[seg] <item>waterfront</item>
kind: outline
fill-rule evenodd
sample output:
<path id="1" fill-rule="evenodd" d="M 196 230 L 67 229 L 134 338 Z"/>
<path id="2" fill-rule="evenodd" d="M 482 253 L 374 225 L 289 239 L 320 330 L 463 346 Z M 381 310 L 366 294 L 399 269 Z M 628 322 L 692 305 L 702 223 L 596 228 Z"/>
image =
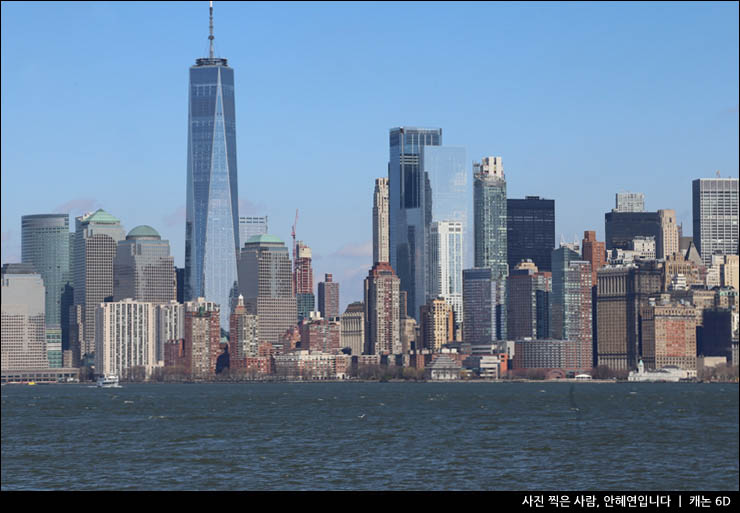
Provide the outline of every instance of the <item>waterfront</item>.
<path id="1" fill-rule="evenodd" d="M 738 384 L 678 383 L 394 383 L 217 384 L 179 385 L 127 384 L 121 389 L 96 389 L 86 385 L 10 386 L 2 387 L 2 490 L 557 490 L 738 490 Z"/>

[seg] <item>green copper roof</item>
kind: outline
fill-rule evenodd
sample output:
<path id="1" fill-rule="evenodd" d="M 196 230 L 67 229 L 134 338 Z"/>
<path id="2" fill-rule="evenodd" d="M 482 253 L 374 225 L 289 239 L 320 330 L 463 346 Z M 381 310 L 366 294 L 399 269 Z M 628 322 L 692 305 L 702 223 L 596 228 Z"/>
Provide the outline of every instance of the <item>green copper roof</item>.
<path id="1" fill-rule="evenodd" d="M 275 236 L 267 234 L 262 234 L 260 235 L 256 235 L 249 238 L 245 243 L 276 243 L 283 244 L 282 240 Z"/>
<path id="2" fill-rule="evenodd" d="M 152 237 L 161 238 L 159 233 L 155 229 L 150 226 L 146 225 L 141 225 L 132 229 L 128 234 L 126 238 L 141 237 Z"/>
<path id="3" fill-rule="evenodd" d="M 97 211 L 89 215 L 84 221 L 88 222 L 105 223 L 119 223 L 119 220 L 102 209 L 98 209 Z"/>

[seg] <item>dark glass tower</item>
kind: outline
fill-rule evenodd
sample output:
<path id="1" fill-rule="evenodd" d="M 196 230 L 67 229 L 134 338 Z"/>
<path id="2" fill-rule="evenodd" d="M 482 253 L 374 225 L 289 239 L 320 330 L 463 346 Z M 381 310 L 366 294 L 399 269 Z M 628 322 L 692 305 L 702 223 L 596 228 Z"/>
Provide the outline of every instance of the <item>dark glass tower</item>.
<path id="1" fill-rule="evenodd" d="M 555 213 L 554 200 L 541 199 L 537 196 L 528 196 L 523 199 L 507 199 L 507 257 L 510 270 L 514 268 L 523 260 L 531 259 L 540 271 L 552 271 L 551 264 L 551 254 L 555 245 Z"/>
<path id="2" fill-rule="evenodd" d="M 234 73 L 224 58 L 215 58 L 213 46 L 213 12 L 211 5 L 210 42 L 209 57 L 196 59 L 196 64 L 190 68 L 187 173 L 185 268 L 185 300 L 203 297 L 220 305 L 222 329 L 228 329 L 231 298 L 237 292 L 237 255 L 239 243 L 234 88 Z"/>

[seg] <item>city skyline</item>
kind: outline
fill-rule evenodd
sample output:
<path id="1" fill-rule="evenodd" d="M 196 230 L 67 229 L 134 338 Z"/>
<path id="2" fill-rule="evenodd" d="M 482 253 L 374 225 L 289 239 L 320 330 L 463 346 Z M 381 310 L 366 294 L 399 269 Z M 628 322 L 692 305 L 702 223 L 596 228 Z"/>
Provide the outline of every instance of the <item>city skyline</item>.
<path id="1" fill-rule="evenodd" d="M 288 244 L 295 207 L 301 211 L 296 233 L 312 248 L 315 276 L 331 273 L 342 288 L 340 310 L 362 298 L 362 281 L 372 264 L 372 192 L 376 178 L 387 176 L 389 130 L 395 126 L 441 127 L 445 145 L 466 148 L 468 181 L 472 181 L 472 163 L 479 155 L 499 155 L 507 161 L 507 197 L 538 196 L 556 200 L 556 242 L 592 230 L 604 241 L 603 220 L 620 190 L 645 193 L 645 210 L 674 209 L 685 236 L 691 232 L 691 183 L 695 178 L 738 177 L 737 88 L 737 4 L 540 5 L 498 4 L 467 5 L 271 4 L 216 4 L 216 56 L 227 55 L 235 76 L 240 216 L 270 216 L 270 233 Z M 206 2 L 182 5 L 40 4 L 2 3 L 2 263 L 21 261 L 21 216 L 63 211 L 73 217 L 101 208 L 120 220 L 124 230 L 149 224 L 171 243 L 176 266 L 184 267 L 187 71 L 194 58 L 208 53 Z M 390 63 L 386 54 L 403 27 L 386 14 L 390 8 L 413 14 L 420 22 L 404 38 L 423 38 L 432 49 Z M 429 87 L 414 98 L 383 83 L 393 77 Z M 484 16 L 500 19 L 499 31 L 473 31 Z M 283 42 L 270 35 L 278 13 L 289 31 L 277 31 Z M 74 69 L 62 57 L 84 54 L 85 65 Z M 48 185 L 34 194 L 20 194 L 38 183 Z M 329 202 L 320 200 L 326 190 L 339 191 Z M 130 38 L 131 23 L 139 24 L 136 38 Z M 464 268 L 471 268 L 468 251 Z"/>

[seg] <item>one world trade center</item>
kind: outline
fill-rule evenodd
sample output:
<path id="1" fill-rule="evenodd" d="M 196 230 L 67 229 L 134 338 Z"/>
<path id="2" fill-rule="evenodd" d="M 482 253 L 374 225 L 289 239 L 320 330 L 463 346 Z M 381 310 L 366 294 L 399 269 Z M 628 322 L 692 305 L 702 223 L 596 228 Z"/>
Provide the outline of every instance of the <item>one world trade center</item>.
<path id="1" fill-rule="evenodd" d="M 189 69 L 189 89 L 186 222 L 185 266 L 185 300 L 191 300 L 201 296 L 220 305 L 221 327 L 227 331 L 230 311 L 230 299 L 237 287 L 238 211 L 234 87 L 234 70 L 228 66 L 226 58 L 214 58 L 213 33 L 213 6 L 211 1 L 210 14 L 209 57 L 196 59 L 196 64 Z"/>

